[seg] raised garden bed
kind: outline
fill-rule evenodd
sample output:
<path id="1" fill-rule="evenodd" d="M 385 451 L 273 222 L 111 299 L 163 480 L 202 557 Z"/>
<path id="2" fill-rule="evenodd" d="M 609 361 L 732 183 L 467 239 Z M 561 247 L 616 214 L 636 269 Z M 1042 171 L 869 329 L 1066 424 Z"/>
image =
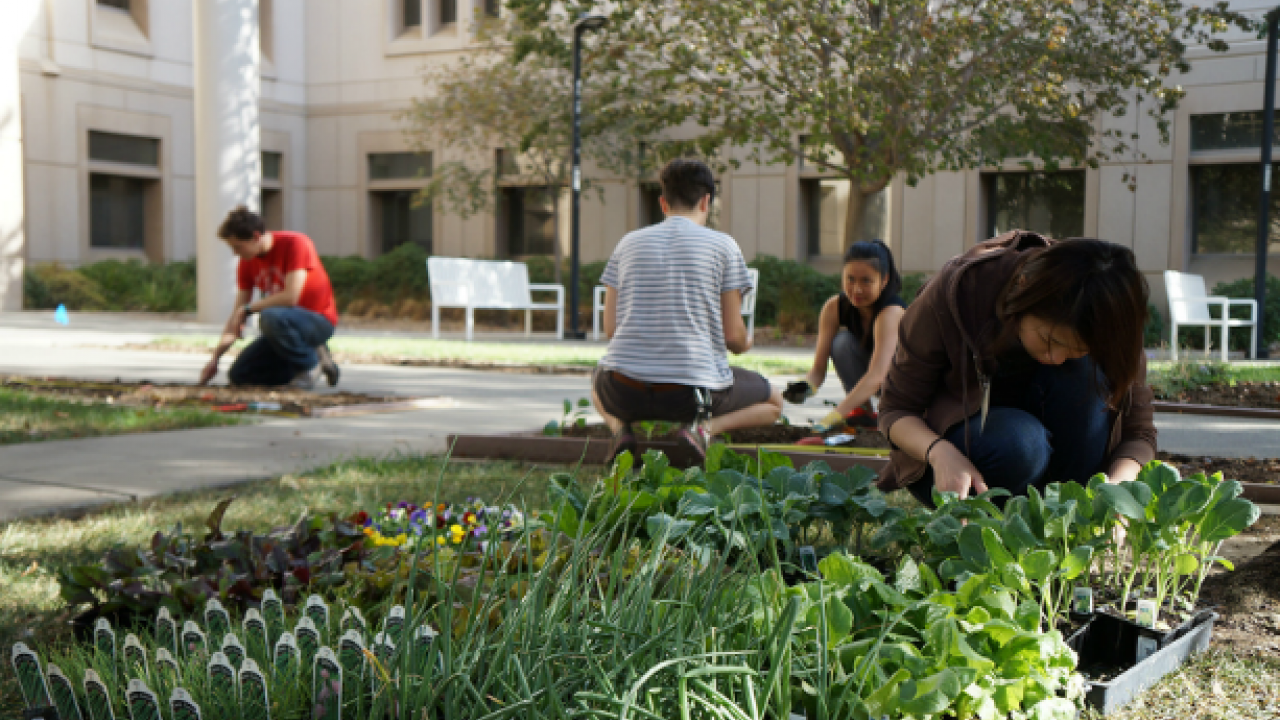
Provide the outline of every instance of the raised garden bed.
<path id="1" fill-rule="evenodd" d="M 46 377 L 0 376 L 0 387 L 65 399 L 122 406 L 161 408 L 190 407 L 233 413 L 259 413 L 289 416 L 330 417 L 410 410 L 441 405 L 443 398 L 409 398 L 345 392 L 317 393 L 302 390 L 246 386 L 234 387 L 120 381 L 93 381 Z"/>
<path id="2" fill-rule="evenodd" d="M 611 441 L 606 438 L 578 437 L 549 437 L 537 432 L 526 433 L 483 435 L 460 434 L 447 436 L 447 445 L 453 458 L 505 460 L 554 464 L 570 464 L 602 465 L 606 463 Z M 879 472 L 888 460 L 879 454 L 867 455 L 831 448 L 766 444 L 764 448 L 790 458 L 797 468 L 815 461 L 824 461 L 836 472 L 855 466 L 863 466 Z M 657 450 L 663 452 L 675 467 L 690 467 L 697 460 L 678 443 L 659 439 L 647 440 L 642 436 L 639 440 L 639 451 Z M 753 452 L 758 444 L 742 444 L 735 442 L 729 446 L 739 452 Z"/>
<path id="3" fill-rule="evenodd" d="M 1195 386 L 1157 395 L 1159 404 L 1184 404 L 1188 405 L 1261 409 L 1268 409 L 1280 412 L 1280 382 L 1270 381 L 1266 382 L 1237 382 L 1233 385 L 1224 383 L 1214 383 Z"/>

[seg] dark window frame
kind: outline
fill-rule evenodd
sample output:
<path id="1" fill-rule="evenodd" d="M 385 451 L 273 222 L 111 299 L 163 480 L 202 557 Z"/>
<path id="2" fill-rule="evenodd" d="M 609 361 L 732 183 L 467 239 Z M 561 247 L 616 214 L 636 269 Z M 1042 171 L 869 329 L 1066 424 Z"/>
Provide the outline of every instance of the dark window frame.
<path id="1" fill-rule="evenodd" d="M 422 9 L 421 0 L 401 0 L 401 24 L 403 30 L 409 30 L 415 28 L 420 28 L 422 24 Z"/>
<path id="2" fill-rule="evenodd" d="M 1070 169 L 1053 172 L 1033 172 L 1021 171 L 982 173 L 982 184 L 985 200 L 985 222 L 983 230 L 986 239 L 1015 228 L 1037 232 L 1057 238 L 1083 236 L 1087 179 L 1083 169 Z M 1055 177 L 1074 180 L 1078 187 L 1061 190 L 1079 194 L 1072 202 L 1078 207 L 1076 218 L 1062 217 L 1061 209 L 1066 205 L 1060 200 L 1045 199 L 1050 210 L 1049 228 L 1034 227 L 1029 217 L 1036 199 L 1045 198 L 1056 189 L 1050 187 L 1047 182 Z M 1021 191 L 1030 193 L 1030 202 L 1020 210 L 1028 216 L 1025 222 L 1011 221 L 1011 227 L 1001 229 L 996 226 L 998 217 L 1002 210 L 1013 212 L 1013 207 L 1000 208 L 1001 193 L 999 186 L 1001 181 L 1021 180 Z M 1044 184 L 1038 189 L 1030 186 L 1037 181 Z"/>
<path id="3" fill-rule="evenodd" d="M 89 130 L 88 139 L 88 157 L 91 162 L 105 162 L 132 165 L 143 167 L 159 168 L 161 156 L 160 139 L 144 136 L 93 130 Z M 130 157 L 130 152 L 138 152 L 143 158 Z"/>
<path id="4" fill-rule="evenodd" d="M 147 212 L 149 197 L 159 180 L 91 171 L 89 178 L 89 243 L 91 249 L 122 250 L 147 250 L 148 221 Z"/>

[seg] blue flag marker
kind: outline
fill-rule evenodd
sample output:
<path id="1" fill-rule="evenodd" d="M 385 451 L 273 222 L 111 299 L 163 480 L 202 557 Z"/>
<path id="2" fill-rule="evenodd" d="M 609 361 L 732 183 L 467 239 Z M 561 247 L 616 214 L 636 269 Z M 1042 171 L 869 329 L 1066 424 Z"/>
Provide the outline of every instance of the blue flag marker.
<path id="1" fill-rule="evenodd" d="M 60 304 L 56 309 L 54 318 L 57 323 L 65 326 L 69 324 L 69 316 L 64 304 Z"/>

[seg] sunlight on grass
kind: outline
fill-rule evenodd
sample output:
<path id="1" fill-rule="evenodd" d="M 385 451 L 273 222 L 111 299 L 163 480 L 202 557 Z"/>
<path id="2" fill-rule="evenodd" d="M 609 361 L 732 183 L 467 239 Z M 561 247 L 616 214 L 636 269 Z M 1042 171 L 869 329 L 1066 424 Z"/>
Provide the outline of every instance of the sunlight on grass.
<path id="1" fill-rule="evenodd" d="M 237 425 L 244 421 L 239 417 L 197 408 L 172 408 L 159 410 L 148 407 L 115 406 L 104 403 L 87 403 L 10 389 L 0 389 L 0 445 L 37 441 L 120 434 Z"/>
<path id="2" fill-rule="evenodd" d="M 1168 676 L 1121 711 L 1108 716 L 1111 720 L 1260 720 L 1280 717 L 1280 658 L 1259 655 L 1241 656 L 1227 650 L 1211 648 L 1208 652 L 1190 661 L 1188 665 Z M 1091 712 L 1087 717 L 1091 719 L 1099 717 Z"/>

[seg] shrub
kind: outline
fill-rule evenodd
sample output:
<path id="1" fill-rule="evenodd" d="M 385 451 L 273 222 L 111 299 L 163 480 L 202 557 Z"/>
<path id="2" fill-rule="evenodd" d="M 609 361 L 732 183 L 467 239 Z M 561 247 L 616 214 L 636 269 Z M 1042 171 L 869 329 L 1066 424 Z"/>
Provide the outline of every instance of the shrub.
<path id="1" fill-rule="evenodd" d="M 1144 347 L 1159 347 L 1168 341 L 1163 318 L 1158 309 L 1153 305 L 1149 304 L 1147 321 L 1144 326 Z"/>
<path id="2" fill-rule="evenodd" d="M 783 303 L 784 287 L 787 295 L 787 307 L 790 315 L 798 304 L 806 303 L 816 312 L 828 298 L 841 291 L 838 276 L 824 274 L 806 264 L 765 255 L 759 255 L 748 264 L 760 271 L 760 279 L 756 308 L 756 325 L 775 325 L 779 323 Z"/>
<path id="3" fill-rule="evenodd" d="M 108 260 L 81 267 L 78 272 L 96 283 L 101 288 L 106 300 L 106 309 L 113 311 L 192 312 L 196 310 L 196 267 L 194 262 L 174 262 L 166 264 L 146 264 L 134 259 L 126 261 Z"/>
<path id="4" fill-rule="evenodd" d="M 64 267 L 59 263 L 37 265 L 26 270 L 24 278 L 24 305 L 31 309 L 52 309 L 61 304 L 74 311 L 94 311 L 107 309 L 107 302 L 98 283 L 76 270 Z"/>

